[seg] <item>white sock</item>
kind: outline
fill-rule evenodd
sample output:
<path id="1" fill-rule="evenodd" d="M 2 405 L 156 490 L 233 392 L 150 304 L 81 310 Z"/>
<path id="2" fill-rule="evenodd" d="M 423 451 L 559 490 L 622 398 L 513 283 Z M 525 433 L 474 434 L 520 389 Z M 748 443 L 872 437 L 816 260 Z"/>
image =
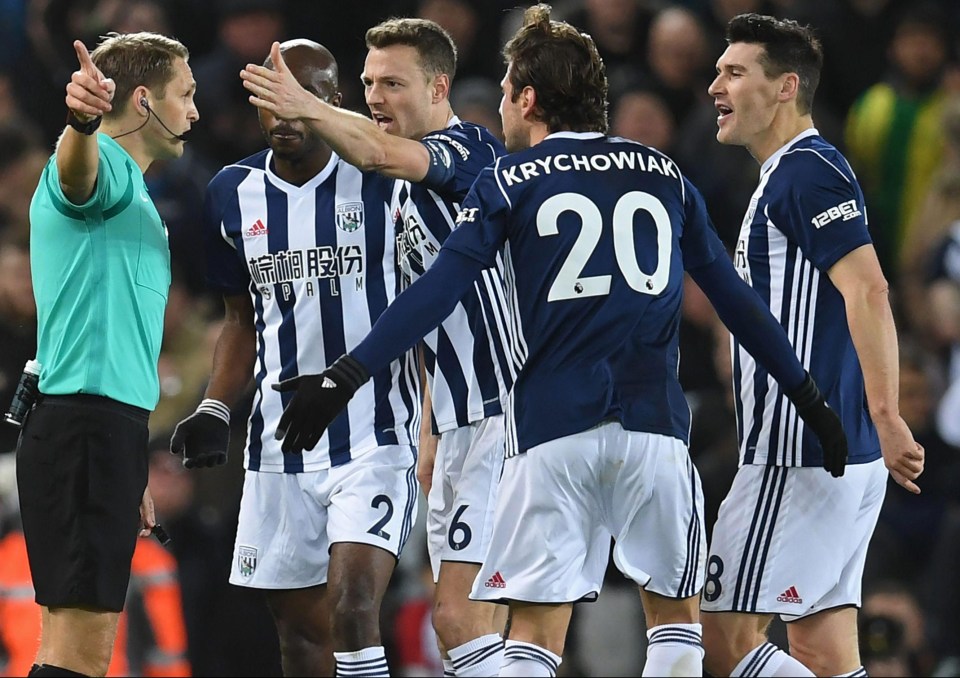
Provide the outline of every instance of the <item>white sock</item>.
<path id="1" fill-rule="evenodd" d="M 558 667 L 562 661 L 560 657 L 545 649 L 535 644 L 512 640 L 505 641 L 503 664 L 498 675 L 502 677 L 519 677 L 528 676 L 532 678 L 552 678 L 556 676 Z"/>
<path id="2" fill-rule="evenodd" d="M 334 652 L 336 664 L 336 677 L 358 676 L 380 678 L 389 678 L 389 670 L 385 656 L 384 648 L 380 646 L 365 648 L 355 652 Z"/>
<path id="3" fill-rule="evenodd" d="M 731 673 L 731 677 L 767 677 L 771 678 L 808 677 L 816 675 L 804 665 L 772 643 L 767 642 L 750 651 L 737 665 Z"/>
<path id="4" fill-rule="evenodd" d="M 842 674 L 838 674 L 837 678 L 868 678 L 868 674 L 864 666 L 862 665 L 855 670 L 851 672 Z"/>
<path id="5" fill-rule="evenodd" d="M 444 678 L 452 677 L 456 676 L 456 674 L 452 660 L 446 658 L 442 658 L 443 670 L 443 674 Z"/>
<path id="6" fill-rule="evenodd" d="M 478 678 L 498 676 L 500 670 L 503 663 L 504 649 L 504 644 L 500 635 L 496 633 L 476 638 L 448 651 L 449 656 L 453 664 L 455 674 L 458 678 L 463 677 Z"/>
<path id="7" fill-rule="evenodd" d="M 703 676 L 702 664 L 704 653 L 702 642 L 702 628 L 700 624 L 662 624 L 647 630 L 648 643 L 642 676 Z"/>

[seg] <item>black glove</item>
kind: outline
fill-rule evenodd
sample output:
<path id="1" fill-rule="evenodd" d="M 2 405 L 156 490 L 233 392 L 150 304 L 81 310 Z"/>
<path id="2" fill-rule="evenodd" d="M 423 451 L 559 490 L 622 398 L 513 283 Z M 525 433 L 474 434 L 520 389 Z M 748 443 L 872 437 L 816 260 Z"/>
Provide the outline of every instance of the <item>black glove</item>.
<path id="1" fill-rule="evenodd" d="M 212 399 L 204 399 L 193 414 L 177 424 L 170 442 L 170 453 L 183 455 L 182 465 L 187 468 L 212 467 L 225 464 L 227 460 L 230 432 L 229 424 L 230 410 L 222 402 Z"/>
<path id="2" fill-rule="evenodd" d="M 807 373 L 804 382 L 796 389 L 786 394 L 796 408 L 800 417 L 819 439 L 823 450 L 823 467 L 835 477 L 843 476 L 848 453 L 847 439 L 839 418 L 826 402 L 811 375 Z"/>
<path id="3" fill-rule="evenodd" d="M 343 410 L 356 391 L 370 378 L 367 369 L 346 353 L 320 374 L 302 375 L 282 381 L 272 386 L 277 391 L 294 391 L 294 395 L 284 410 L 275 435 L 277 440 L 283 440 L 281 448 L 284 453 L 302 454 L 303 450 L 312 450 L 317 444 L 330 423 Z"/>

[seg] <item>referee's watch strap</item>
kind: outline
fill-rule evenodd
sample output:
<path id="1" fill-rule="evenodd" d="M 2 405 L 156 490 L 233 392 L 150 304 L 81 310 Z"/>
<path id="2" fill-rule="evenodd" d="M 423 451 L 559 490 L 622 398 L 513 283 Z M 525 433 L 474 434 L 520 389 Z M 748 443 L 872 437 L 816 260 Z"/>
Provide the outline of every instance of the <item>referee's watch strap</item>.
<path id="1" fill-rule="evenodd" d="M 72 109 L 68 109 L 66 120 L 66 124 L 85 135 L 93 135 L 99 127 L 102 121 L 102 116 L 98 116 L 87 121 L 81 121 L 76 115 Z"/>

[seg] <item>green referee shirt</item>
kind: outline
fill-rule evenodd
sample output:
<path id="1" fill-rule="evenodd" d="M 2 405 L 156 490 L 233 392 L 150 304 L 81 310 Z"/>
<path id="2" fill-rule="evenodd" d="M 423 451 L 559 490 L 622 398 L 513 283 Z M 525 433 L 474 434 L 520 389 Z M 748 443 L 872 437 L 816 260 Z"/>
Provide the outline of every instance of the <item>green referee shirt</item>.
<path id="1" fill-rule="evenodd" d="M 38 360 L 41 364 L 40 391 L 47 395 L 95 394 L 152 411 L 159 398 L 158 360 L 170 277 L 170 258 L 166 229 L 148 193 L 140 169 L 130 155 L 111 137 L 98 133 L 99 160 L 98 177 L 93 195 L 82 205 L 71 204 L 61 189 L 54 155 L 46 165 L 30 206 L 30 241 L 32 280 L 38 315 Z"/>

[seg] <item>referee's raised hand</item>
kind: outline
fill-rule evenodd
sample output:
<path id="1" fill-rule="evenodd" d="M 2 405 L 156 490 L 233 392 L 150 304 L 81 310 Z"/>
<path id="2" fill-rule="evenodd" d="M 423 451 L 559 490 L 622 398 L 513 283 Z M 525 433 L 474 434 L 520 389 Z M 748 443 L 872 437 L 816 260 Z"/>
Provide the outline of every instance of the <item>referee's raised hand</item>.
<path id="1" fill-rule="evenodd" d="M 80 68 L 72 74 L 70 83 L 67 84 L 65 101 L 67 106 L 79 120 L 86 121 L 95 119 L 110 111 L 116 88 L 114 81 L 106 77 L 93 62 L 87 49 L 82 41 L 78 40 L 73 42 Z"/>

